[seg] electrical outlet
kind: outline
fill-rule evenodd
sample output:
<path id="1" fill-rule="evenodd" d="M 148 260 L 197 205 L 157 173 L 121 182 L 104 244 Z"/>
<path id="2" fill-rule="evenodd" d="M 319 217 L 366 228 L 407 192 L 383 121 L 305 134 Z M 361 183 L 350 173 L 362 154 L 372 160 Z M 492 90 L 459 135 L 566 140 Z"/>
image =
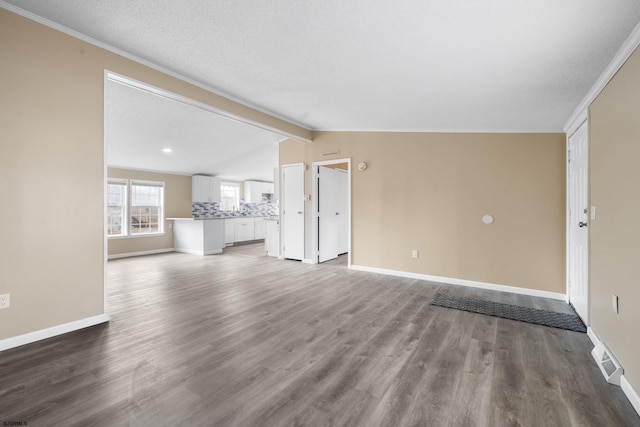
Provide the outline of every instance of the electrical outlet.
<path id="1" fill-rule="evenodd" d="M 617 314 L 618 312 L 619 314 L 618 296 L 614 294 L 612 296 L 612 304 L 613 312 Z"/>
<path id="2" fill-rule="evenodd" d="M 412 257 L 414 258 L 418 258 L 419 256 L 419 251 L 416 249 L 415 248 L 412 252 Z"/>
<path id="3" fill-rule="evenodd" d="M 0 297 L 0 309 L 9 308 L 10 306 L 10 294 L 1 294 Z"/>

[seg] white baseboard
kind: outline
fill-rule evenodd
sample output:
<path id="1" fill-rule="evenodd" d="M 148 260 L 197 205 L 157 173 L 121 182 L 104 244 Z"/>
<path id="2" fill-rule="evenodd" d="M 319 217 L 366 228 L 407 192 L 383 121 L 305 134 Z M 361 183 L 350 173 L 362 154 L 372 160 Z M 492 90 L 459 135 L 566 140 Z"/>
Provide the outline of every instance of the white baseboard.
<path id="1" fill-rule="evenodd" d="M 636 413 L 640 415 L 640 397 L 634 388 L 633 388 L 624 375 L 622 375 L 620 381 L 620 385 L 624 393 L 634 408 Z"/>
<path id="2" fill-rule="evenodd" d="M 417 273 L 408 272 L 355 265 L 349 267 L 354 270 L 370 272 L 400 277 L 410 278 L 447 284 L 459 285 L 464 286 L 526 295 L 562 300 L 566 299 L 566 294 L 539 290 L 489 283 L 468 280 L 428 275 Z"/>
<path id="3" fill-rule="evenodd" d="M 591 327 L 588 327 L 587 330 L 587 334 L 591 341 L 594 346 L 598 345 L 600 342 L 600 341 L 595 333 Z"/>
<path id="4" fill-rule="evenodd" d="M 107 313 L 98 315 L 71 322 L 44 329 L 13 337 L 1 340 L 0 341 L 0 352 L 13 348 L 28 344 L 60 335 L 82 329 L 102 323 L 108 322 L 111 319 Z"/>
<path id="5" fill-rule="evenodd" d="M 311 259 L 304 259 L 303 258 L 302 263 L 309 264 L 317 264 Z"/>
<path id="6" fill-rule="evenodd" d="M 138 256 L 151 255 L 155 254 L 172 252 L 175 250 L 172 248 L 167 248 L 165 249 L 160 249 L 143 251 L 127 253 L 109 255 L 108 258 L 109 260 L 114 259 L 133 257 Z"/>
<path id="7" fill-rule="evenodd" d="M 185 249 L 181 249 L 175 248 L 177 249 L 171 250 L 180 253 L 184 253 L 196 255 L 203 255 L 201 256 L 207 255 L 211 255 L 223 253 L 223 249 L 218 249 L 207 251 L 201 251 Z"/>

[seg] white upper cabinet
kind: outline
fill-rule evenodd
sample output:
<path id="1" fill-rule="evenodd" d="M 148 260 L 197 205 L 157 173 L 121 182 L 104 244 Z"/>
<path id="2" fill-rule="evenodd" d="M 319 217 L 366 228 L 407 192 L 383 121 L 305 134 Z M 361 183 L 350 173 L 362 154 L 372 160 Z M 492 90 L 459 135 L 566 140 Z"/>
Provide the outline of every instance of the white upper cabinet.
<path id="1" fill-rule="evenodd" d="M 249 181 L 244 181 L 244 199 L 245 203 L 260 203 L 262 200 L 262 194 L 269 194 L 273 195 L 274 189 L 274 184 L 269 182 Z"/>
<path id="2" fill-rule="evenodd" d="M 220 178 L 202 175 L 192 175 L 192 203 L 203 202 L 220 202 Z"/>

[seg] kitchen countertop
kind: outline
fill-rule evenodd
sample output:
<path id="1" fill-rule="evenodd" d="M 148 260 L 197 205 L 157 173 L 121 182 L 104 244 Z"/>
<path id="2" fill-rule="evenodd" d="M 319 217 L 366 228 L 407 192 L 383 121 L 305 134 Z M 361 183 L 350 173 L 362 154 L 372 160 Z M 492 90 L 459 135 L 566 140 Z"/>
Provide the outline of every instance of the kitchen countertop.
<path id="1" fill-rule="evenodd" d="M 218 220 L 231 219 L 254 218 L 263 218 L 266 220 L 279 220 L 278 216 L 272 217 L 274 216 L 252 215 L 241 215 L 239 216 L 217 217 L 193 218 L 194 217 L 173 218 L 164 218 L 167 220 L 195 221 L 206 220 Z"/>

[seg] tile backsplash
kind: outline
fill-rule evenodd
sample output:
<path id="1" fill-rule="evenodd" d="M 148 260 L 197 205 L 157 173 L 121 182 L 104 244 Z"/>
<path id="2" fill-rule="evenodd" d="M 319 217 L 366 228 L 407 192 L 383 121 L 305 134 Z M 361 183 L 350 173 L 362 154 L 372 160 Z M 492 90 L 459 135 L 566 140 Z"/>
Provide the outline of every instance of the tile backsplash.
<path id="1" fill-rule="evenodd" d="M 230 217 L 253 216 L 264 216 L 279 215 L 279 210 L 277 204 L 269 202 L 255 203 L 248 203 L 240 202 L 240 210 L 228 211 L 220 211 L 218 202 L 198 202 L 196 203 L 192 203 L 192 217 L 197 219 L 210 218 L 223 218 Z"/>

